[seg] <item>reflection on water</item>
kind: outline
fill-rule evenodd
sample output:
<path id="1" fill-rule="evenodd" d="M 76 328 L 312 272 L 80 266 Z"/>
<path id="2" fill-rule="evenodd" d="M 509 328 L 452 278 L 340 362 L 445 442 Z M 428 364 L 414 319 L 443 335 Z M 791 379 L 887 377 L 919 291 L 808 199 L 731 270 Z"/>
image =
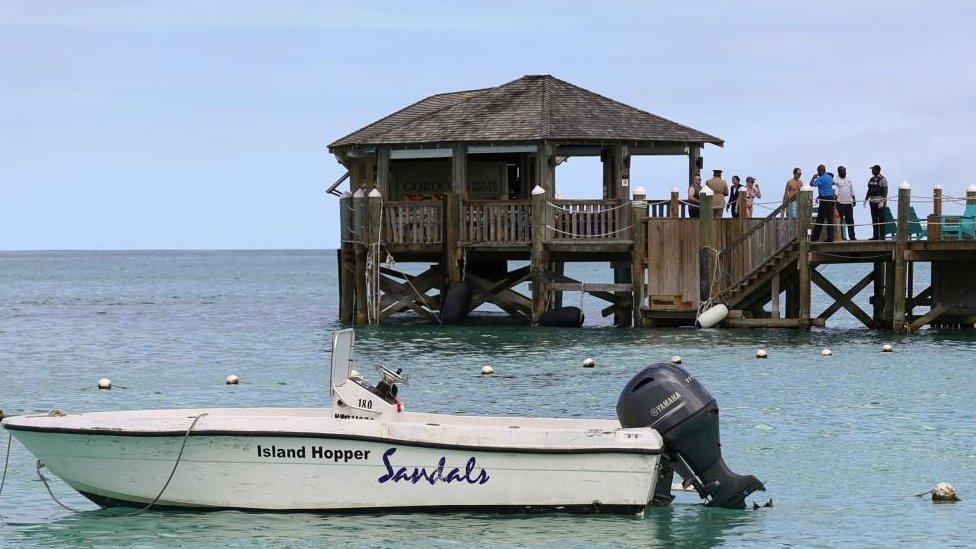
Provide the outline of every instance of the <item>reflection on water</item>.
<path id="1" fill-rule="evenodd" d="M 352 546 L 665 546 L 970 544 L 976 536 L 976 469 L 975 334 L 946 331 L 898 337 L 858 329 L 855 320 L 837 313 L 830 329 L 801 334 L 786 330 L 621 330 L 599 326 L 582 329 L 545 329 L 480 321 L 450 328 L 407 319 L 382 327 L 357 328 L 359 370 L 372 377 L 372 362 L 405 368 L 413 383 L 401 393 L 409 410 L 474 414 L 612 418 L 619 389 L 640 366 L 678 354 L 718 400 L 722 410 L 722 445 L 731 468 L 768 480 L 769 492 L 749 500 L 775 499 L 775 508 L 741 512 L 702 508 L 690 494 L 680 494 L 672 507 L 648 510 L 645 518 L 565 515 L 502 516 L 478 514 L 332 515 L 224 512 L 200 513 L 153 512 L 126 518 L 109 509 L 71 515 L 55 506 L 35 477 L 32 457 L 19 445 L 13 448 L 10 473 L 0 501 L 0 546 L 135 545 Z M 0 253 L 0 408 L 11 414 L 63 408 L 78 411 L 187 406 L 317 406 L 326 404 L 330 334 L 336 327 L 335 252 L 132 252 L 123 253 Z M 953 481 L 965 501 L 939 507 L 913 496 L 941 480 Z M 833 265 L 828 275 L 847 288 L 864 273 Z M 71 506 L 95 508 L 59 481 L 53 488 Z M 599 300 L 587 299 L 588 323 L 601 321 Z M 93 389 L 98 378 L 111 377 L 118 388 L 106 392 Z M 230 373 L 241 375 L 242 385 L 229 388 L 222 381 Z M 495 367 L 496 375 L 487 379 L 477 374 L 485 363 Z M 752 358 L 759 346 L 770 351 L 767 361 Z M 594 370 L 579 367 L 586 356 L 597 360 Z M 895 353 L 878 352 L 887 341 L 895 345 Z M 597 281 L 608 268 L 581 277 Z M 823 346 L 834 350 L 833 358 L 820 357 Z"/>

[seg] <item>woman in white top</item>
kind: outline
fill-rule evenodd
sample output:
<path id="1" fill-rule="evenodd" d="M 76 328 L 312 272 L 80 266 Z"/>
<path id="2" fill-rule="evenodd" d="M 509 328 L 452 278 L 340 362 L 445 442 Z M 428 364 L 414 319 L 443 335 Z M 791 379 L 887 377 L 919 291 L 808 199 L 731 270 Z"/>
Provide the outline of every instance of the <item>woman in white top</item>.
<path id="1" fill-rule="evenodd" d="M 746 186 L 744 190 L 746 194 L 746 211 L 744 217 L 749 218 L 753 217 L 753 205 L 756 198 L 761 198 L 762 196 L 760 188 L 754 177 L 749 176 L 746 180 Z"/>

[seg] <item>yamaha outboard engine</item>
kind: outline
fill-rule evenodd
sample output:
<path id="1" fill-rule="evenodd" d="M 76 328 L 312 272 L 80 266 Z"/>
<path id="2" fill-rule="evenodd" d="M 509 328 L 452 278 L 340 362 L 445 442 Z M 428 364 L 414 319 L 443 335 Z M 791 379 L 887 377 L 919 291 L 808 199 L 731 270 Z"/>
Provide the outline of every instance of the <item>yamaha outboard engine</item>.
<path id="1" fill-rule="evenodd" d="M 644 368 L 623 389 L 616 408 L 619 421 L 624 428 L 652 427 L 662 436 L 665 447 L 654 503 L 667 504 L 674 498 L 670 494 L 672 476 L 676 472 L 685 479 L 685 485 L 693 485 L 709 506 L 736 508 L 745 508 L 745 498 L 755 491 L 765 489 L 761 481 L 753 475 L 739 475 L 729 469 L 722 457 L 719 436 L 719 410 L 715 400 L 703 386 L 684 368 L 670 363 L 659 363 Z"/>

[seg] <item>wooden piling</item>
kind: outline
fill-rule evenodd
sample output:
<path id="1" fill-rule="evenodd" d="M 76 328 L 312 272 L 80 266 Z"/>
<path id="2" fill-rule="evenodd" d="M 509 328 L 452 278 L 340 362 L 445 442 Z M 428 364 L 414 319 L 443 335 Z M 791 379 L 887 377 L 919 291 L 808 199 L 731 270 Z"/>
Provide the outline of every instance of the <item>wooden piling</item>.
<path id="1" fill-rule="evenodd" d="M 678 188 L 672 189 L 670 194 L 669 209 L 669 218 L 680 218 L 680 194 Z"/>
<path id="2" fill-rule="evenodd" d="M 367 262 L 369 287 L 367 292 L 368 322 L 375 324 L 379 324 L 380 282 L 380 263 L 385 259 L 381 257 L 382 227 L 382 214 L 383 202 L 382 193 L 375 187 L 367 196 L 367 219 L 366 224 L 367 236 L 365 240 L 367 251 L 367 257 L 371 260 Z"/>
<path id="3" fill-rule="evenodd" d="M 355 306 L 354 317 L 356 325 L 365 325 L 368 321 L 367 313 L 366 250 L 364 245 L 366 210 L 366 199 L 363 189 L 357 189 L 353 196 L 353 223 L 354 229 L 353 233 L 355 244 L 355 269 L 354 284 Z"/>
<path id="4" fill-rule="evenodd" d="M 774 319 L 780 318 L 780 276 L 777 272 L 771 279 L 771 290 L 770 295 L 771 299 L 770 306 L 770 317 Z"/>
<path id="5" fill-rule="evenodd" d="M 747 217 L 747 198 L 745 190 L 745 186 L 741 186 L 739 191 L 737 195 L 735 208 L 736 208 L 737 217 L 744 219 Z"/>
<path id="6" fill-rule="evenodd" d="M 640 187 L 635 189 L 632 204 L 633 234 L 632 238 L 633 246 L 631 266 L 632 272 L 631 276 L 632 290 L 631 309 L 634 326 L 640 326 L 642 322 L 641 308 L 645 297 L 645 280 L 647 247 L 646 243 L 648 210 L 647 212 L 646 191 Z M 672 210 L 677 210 L 673 206 L 676 193 L 672 193 Z"/>
<path id="7" fill-rule="evenodd" d="M 342 195 L 339 200 L 340 216 L 340 227 L 339 270 L 339 281 L 340 293 L 339 314 L 340 322 L 344 324 L 351 324 L 353 319 L 355 288 L 355 251 L 353 241 L 353 203 L 352 194 L 347 192 Z"/>
<path id="8" fill-rule="evenodd" d="M 536 186 L 532 191 L 531 205 L 532 211 L 532 241 L 531 264 L 532 296 L 532 322 L 537 325 L 540 316 L 546 309 L 546 286 L 545 267 L 547 263 L 545 244 L 547 238 L 548 210 L 548 194 L 542 186 Z"/>
<path id="9" fill-rule="evenodd" d="M 461 260 L 460 235 L 461 200 L 459 195 L 455 193 L 448 193 L 444 195 L 443 222 L 443 244 L 444 248 L 443 253 L 445 265 L 446 287 L 452 283 L 461 281 L 461 271 L 460 264 Z"/>
<path id="10" fill-rule="evenodd" d="M 701 214 L 699 218 L 699 302 L 706 302 L 711 296 L 711 290 L 712 274 L 711 270 L 714 241 L 713 229 L 714 225 L 713 206 L 713 193 L 709 190 L 703 190 L 699 197 Z"/>
<path id="11" fill-rule="evenodd" d="M 935 185 L 932 192 L 933 198 L 933 213 L 928 217 L 927 232 L 926 240 L 933 241 L 941 241 L 941 219 L 943 208 L 943 191 L 941 185 Z"/>
<path id="12" fill-rule="evenodd" d="M 905 329 L 905 319 L 907 284 L 905 253 L 907 247 L 908 233 L 908 223 L 911 191 L 907 182 L 900 185 L 898 191 L 898 204 L 896 224 L 896 246 L 893 259 L 894 267 L 893 286 L 891 290 L 893 294 L 893 309 L 891 329 L 894 333 L 902 333 Z"/>
<path id="13" fill-rule="evenodd" d="M 804 185 L 797 194 L 797 220 L 796 224 L 798 253 L 797 262 L 798 286 L 798 328 L 802 330 L 809 330 L 811 314 L 811 291 L 809 253 L 810 241 L 809 233 L 812 211 L 812 187 Z"/>

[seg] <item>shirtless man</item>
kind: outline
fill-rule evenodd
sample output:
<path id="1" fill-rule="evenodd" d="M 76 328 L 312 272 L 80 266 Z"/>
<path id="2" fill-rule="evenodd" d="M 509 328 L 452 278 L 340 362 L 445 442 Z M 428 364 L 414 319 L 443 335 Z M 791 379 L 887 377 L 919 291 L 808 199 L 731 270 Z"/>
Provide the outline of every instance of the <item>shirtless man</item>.
<path id="1" fill-rule="evenodd" d="M 784 203 L 794 198 L 802 186 L 803 184 L 800 178 L 802 173 L 799 167 L 793 169 L 793 177 L 789 180 L 786 183 L 783 199 Z M 794 200 L 787 209 L 787 217 L 796 219 L 797 209 L 796 201 Z"/>

